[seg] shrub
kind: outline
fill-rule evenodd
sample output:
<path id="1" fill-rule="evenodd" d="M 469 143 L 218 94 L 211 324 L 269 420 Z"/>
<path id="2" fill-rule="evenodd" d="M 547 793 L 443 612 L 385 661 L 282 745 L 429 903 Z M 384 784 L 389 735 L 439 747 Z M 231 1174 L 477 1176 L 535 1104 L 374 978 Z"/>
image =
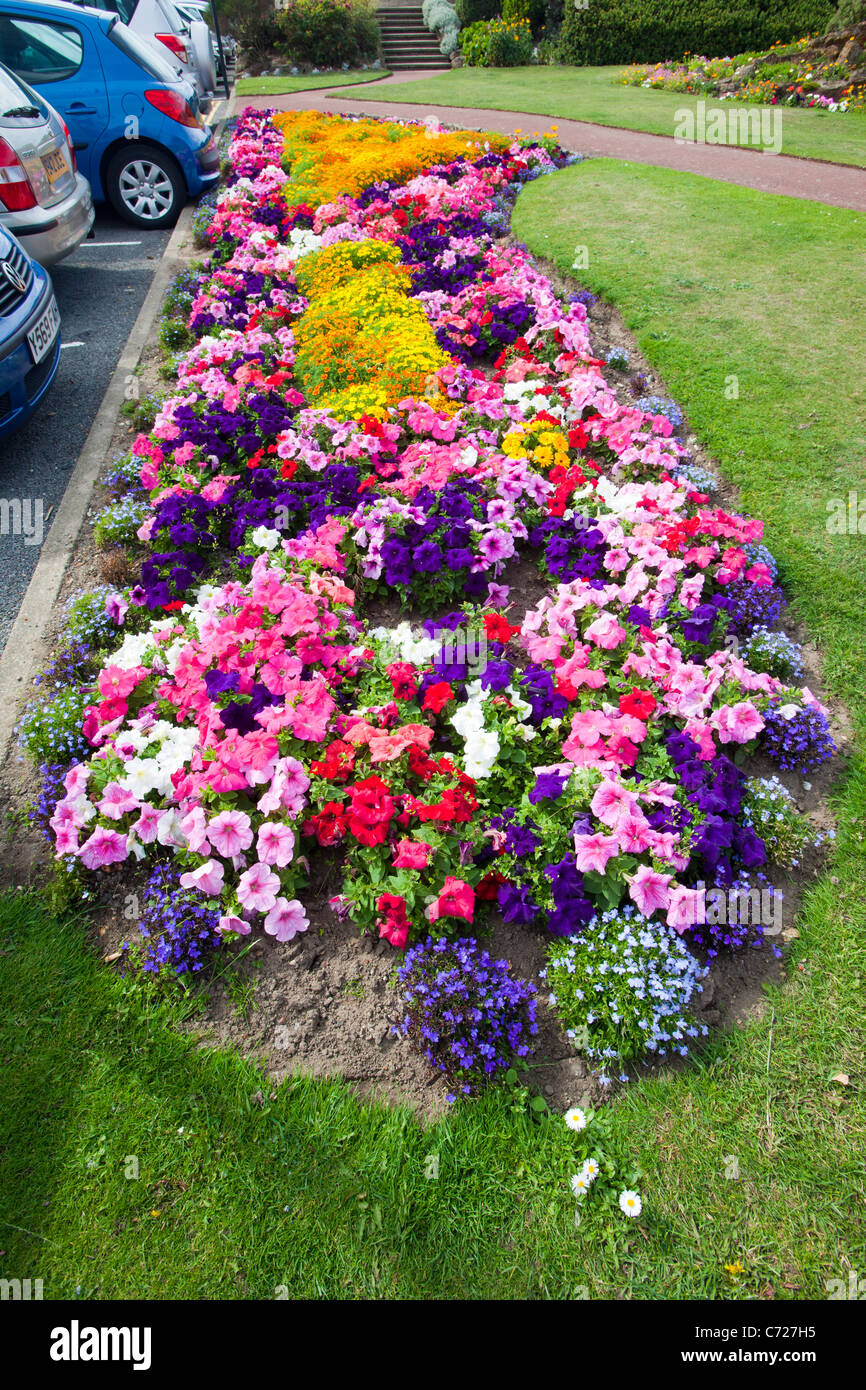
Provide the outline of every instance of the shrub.
<path id="1" fill-rule="evenodd" d="M 442 36 L 440 51 L 443 55 L 448 56 L 457 50 L 460 24 L 455 7 L 446 0 L 424 0 L 422 7 L 422 15 L 427 28 L 432 32 L 439 32 Z"/>
<path id="2" fill-rule="evenodd" d="M 560 63 L 597 65 L 679 59 L 683 53 L 701 53 L 709 57 L 766 49 L 777 41 L 797 38 L 807 33 L 822 32 L 832 14 L 832 0 L 766 0 L 758 6 L 750 0 L 695 0 L 687 5 L 680 0 L 644 0 L 637 6 L 633 0 L 594 0 L 585 8 L 578 9 L 567 0 L 559 47 Z"/>
<path id="3" fill-rule="evenodd" d="M 866 21 L 866 0 L 841 0 L 827 25 L 827 31 L 833 31 L 845 29 L 857 23 Z"/>
<path id="4" fill-rule="evenodd" d="M 501 0 L 455 0 L 455 8 L 461 27 L 469 27 L 477 22 L 491 19 L 501 14 Z"/>
<path id="5" fill-rule="evenodd" d="M 543 975 L 551 991 L 550 1001 L 575 1045 L 599 1063 L 621 1063 L 641 1057 L 647 1051 L 666 1057 L 671 1049 L 686 1055 L 689 1040 L 708 1030 L 693 1021 L 686 1010 L 693 991 L 706 973 L 671 927 L 642 917 L 630 905 L 596 916 L 580 935 L 557 941 L 548 950 L 549 965 Z"/>
<path id="6" fill-rule="evenodd" d="M 459 43 L 468 66 L 506 67 L 528 65 L 532 60 L 533 47 L 530 29 L 527 20 L 507 22 L 501 19 L 476 23 L 461 32 Z"/>
<path id="7" fill-rule="evenodd" d="M 504 0 L 502 8 L 502 19 L 508 22 L 527 21 L 533 33 L 537 32 L 545 22 L 545 5 L 544 0 Z"/>
<path id="8" fill-rule="evenodd" d="M 343 63 L 356 64 L 367 58 L 375 57 L 380 47 L 380 31 L 375 12 L 368 0 L 287 0 L 286 7 L 278 14 L 276 48 L 290 62 L 334 67 Z"/>
<path id="9" fill-rule="evenodd" d="M 512 978 L 507 960 L 495 961 L 471 939 L 433 941 L 430 937 L 410 950 L 396 975 L 404 988 L 405 1015 L 394 1031 L 410 1040 L 435 1069 L 443 1073 L 454 1090 L 468 1095 L 499 1072 L 507 1071 L 515 1058 L 524 1058 L 533 1050 L 529 1040 L 537 1031 L 534 991 L 529 981 Z"/>

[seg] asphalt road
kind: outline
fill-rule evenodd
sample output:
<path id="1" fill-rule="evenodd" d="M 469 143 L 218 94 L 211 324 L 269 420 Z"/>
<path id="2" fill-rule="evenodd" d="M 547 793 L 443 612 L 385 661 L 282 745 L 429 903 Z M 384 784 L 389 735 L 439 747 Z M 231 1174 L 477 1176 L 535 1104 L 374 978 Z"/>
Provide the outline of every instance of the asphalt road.
<path id="1" fill-rule="evenodd" d="M 93 240 L 83 242 L 73 254 L 50 270 L 61 315 L 62 356 L 56 379 L 33 418 L 19 431 L 0 444 L 0 498 L 42 499 L 45 535 L 64 491 L 171 233 L 131 228 L 106 207 L 98 205 Z M 39 557 L 39 545 L 27 545 L 22 535 L 1 535 L 0 540 L 0 646 L 2 650 Z"/>

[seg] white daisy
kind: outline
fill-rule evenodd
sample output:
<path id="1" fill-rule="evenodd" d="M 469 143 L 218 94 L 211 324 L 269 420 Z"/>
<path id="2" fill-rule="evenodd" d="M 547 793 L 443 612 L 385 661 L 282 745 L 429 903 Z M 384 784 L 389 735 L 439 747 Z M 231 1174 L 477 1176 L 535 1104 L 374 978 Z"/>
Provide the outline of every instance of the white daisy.
<path id="1" fill-rule="evenodd" d="M 574 1196 L 579 1198 L 586 1195 L 589 1189 L 590 1184 L 582 1173 L 572 1175 L 570 1182 L 571 1189 Z"/>
<path id="2" fill-rule="evenodd" d="M 624 1190 L 619 1197 L 619 1205 L 624 1214 L 630 1217 L 636 1217 L 640 1215 L 642 1210 L 642 1204 L 640 1196 L 636 1192 L 629 1190 Z"/>
<path id="3" fill-rule="evenodd" d="M 573 1107 L 566 1111 L 564 1118 L 567 1126 L 570 1130 L 576 1131 L 580 1131 L 584 1129 L 588 1122 L 585 1112 L 579 1107 Z"/>

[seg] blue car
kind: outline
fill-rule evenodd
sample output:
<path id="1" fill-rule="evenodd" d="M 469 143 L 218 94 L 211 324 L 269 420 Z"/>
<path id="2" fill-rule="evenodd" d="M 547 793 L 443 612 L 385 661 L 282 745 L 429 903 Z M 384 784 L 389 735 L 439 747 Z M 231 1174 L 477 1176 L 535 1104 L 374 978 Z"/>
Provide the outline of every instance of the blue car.
<path id="1" fill-rule="evenodd" d="M 219 155 L 212 133 L 202 118 L 195 89 L 114 14 L 57 0 L 0 0 L 0 61 L 44 96 L 68 123 L 80 171 L 89 180 L 94 201 L 108 201 L 126 221 L 139 228 L 159 228 L 173 225 L 189 195 L 198 195 L 214 185 L 219 179 Z"/>
<path id="2" fill-rule="evenodd" d="M 57 371 L 60 354 L 60 317 L 49 275 L 43 268 L 31 260 L 13 235 L 0 226 L 0 440 L 22 425 L 34 411 L 47 391 Z"/>

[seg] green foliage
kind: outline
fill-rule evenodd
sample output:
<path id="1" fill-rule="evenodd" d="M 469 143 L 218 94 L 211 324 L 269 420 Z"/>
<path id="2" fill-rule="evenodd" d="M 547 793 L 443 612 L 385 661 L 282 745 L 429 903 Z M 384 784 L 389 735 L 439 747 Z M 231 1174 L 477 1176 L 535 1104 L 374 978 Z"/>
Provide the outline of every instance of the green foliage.
<path id="1" fill-rule="evenodd" d="M 515 21 L 495 20 L 475 23 L 460 33 L 460 47 L 468 66 L 495 67 L 513 67 L 530 65 L 532 59 L 533 47 L 530 27 L 526 20 Z"/>
<path id="2" fill-rule="evenodd" d="M 469 27 L 480 21 L 489 20 L 499 15 L 501 11 L 501 0 L 455 0 L 455 5 L 457 16 L 462 27 Z"/>
<path id="3" fill-rule="evenodd" d="M 691 52 L 714 56 L 770 47 L 773 43 L 823 31 L 830 17 L 833 0 L 766 0 L 758 6 L 751 0 L 674 0 L 593 0 L 583 9 L 567 3 L 559 47 L 560 62 L 581 65 L 663 61 Z"/>
<path id="4" fill-rule="evenodd" d="M 529 22 L 531 28 L 534 34 L 541 28 L 545 21 L 545 0 L 504 0 L 502 8 L 502 19 L 511 22 L 524 20 Z"/>
<path id="5" fill-rule="evenodd" d="M 866 21 L 866 0 L 841 0 L 827 25 L 827 31 L 834 31 L 847 28 L 857 23 Z"/>
<path id="6" fill-rule="evenodd" d="M 345 63 L 353 64 L 376 55 L 380 47 L 380 31 L 374 8 L 367 0 L 290 0 L 278 14 L 276 46 L 288 62 L 333 66 Z"/>

